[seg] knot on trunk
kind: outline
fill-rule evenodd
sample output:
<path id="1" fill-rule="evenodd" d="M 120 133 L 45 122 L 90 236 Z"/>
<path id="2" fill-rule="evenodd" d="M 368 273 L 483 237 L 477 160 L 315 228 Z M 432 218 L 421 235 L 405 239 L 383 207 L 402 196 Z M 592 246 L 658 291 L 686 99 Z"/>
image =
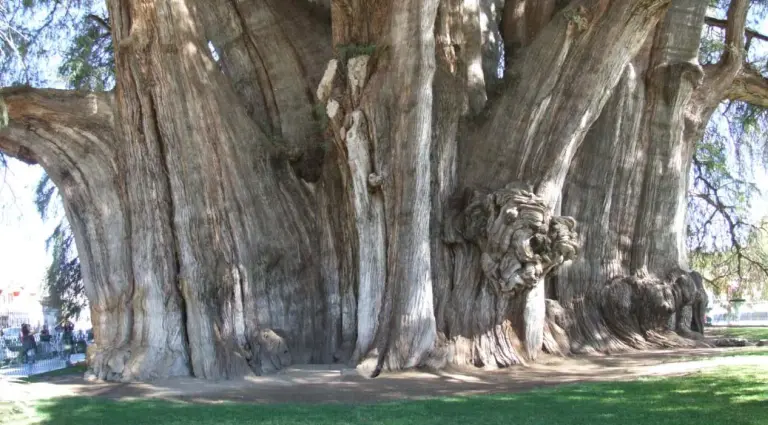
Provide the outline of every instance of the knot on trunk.
<path id="1" fill-rule="evenodd" d="M 659 339 L 661 335 L 673 330 L 685 337 L 691 337 L 691 327 L 697 327 L 699 322 L 703 322 L 703 318 L 698 317 L 706 308 L 707 297 L 698 274 L 694 272 L 688 272 L 678 269 L 670 271 L 664 279 L 659 278 L 643 269 L 630 276 L 612 278 L 601 291 L 601 312 L 606 322 L 622 339 L 634 346 L 641 346 L 647 341 L 668 345 L 676 342 L 665 338 Z"/>
<path id="2" fill-rule="evenodd" d="M 274 330 L 270 329 L 262 329 L 258 334 L 256 339 L 259 345 L 259 352 L 261 371 L 265 374 L 278 371 L 292 364 L 292 359 L 289 347 L 284 337 Z"/>
<path id="3" fill-rule="evenodd" d="M 615 327 L 616 332 L 620 335 L 644 334 L 653 330 L 660 330 L 666 328 L 669 319 L 675 310 L 675 302 L 671 285 L 653 275 L 644 273 L 637 273 L 631 276 L 617 277 L 610 280 L 602 290 L 601 304 L 602 312 L 609 326 Z"/>
<path id="4" fill-rule="evenodd" d="M 548 299 L 545 301 L 546 313 L 546 318 L 543 342 L 543 347 L 546 352 L 555 355 L 566 355 L 570 353 L 570 348 L 571 342 L 568 333 L 574 322 L 571 313 L 555 300 Z"/>
<path id="5" fill-rule="evenodd" d="M 87 380 L 116 381 L 127 381 L 133 377 L 125 373 L 126 366 L 131 356 L 131 351 L 126 347 L 99 347 L 95 346 L 89 348 L 87 352 L 87 357 L 89 369 L 87 376 Z"/>
<path id="6" fill-rule="evenodd" d="M 672 329 L 684 336 L 695 339 L 699 339 L 704 331 L 703 326 L 705 319 L 706 307 L 708 303 L 708 297 L 703 286 L 701 275 L 695 271 L 687 272 L 680 270 L 674 274 L 673 294 L 675 301 L 675 306 L 674 321 L 670 321 Z"/>
<path id="7" fill-rule="evenodd" d="M 537 285 L 543 277 L 560 265 L 574 258 L 578 252 L 577 235 L 574 229 L 576 224 L 575 220 L 569 217 L 552 216 L 543 199 L 524 186 L 516 183 L 512 183 L 492 193 L 472 192 L 461 215 L 458 232 L 468 241 L 475 243 L 482 250 L 481 261 L 482 269 L 485 275 L 502 294 L 513 295 Z"/>

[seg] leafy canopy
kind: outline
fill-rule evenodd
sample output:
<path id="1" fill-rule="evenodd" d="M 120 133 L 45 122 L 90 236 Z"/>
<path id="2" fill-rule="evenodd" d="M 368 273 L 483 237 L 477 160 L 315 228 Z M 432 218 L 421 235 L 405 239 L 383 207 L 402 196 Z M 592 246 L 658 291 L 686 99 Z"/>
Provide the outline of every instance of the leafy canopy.
<path id="1" fill-rule="evenodd" d="M 46 248 L 51 256 L 51 262 L 47 269 L 45 277 L 45 286 L 46 294 L 43 303 L 47 306 L 58 310 L 61 320 L 79 316 L 80 312 L 87 306 L 84 284 L 82 280 L 81 267 L 74 244 L 74 236 L 66 219 L 62 217 L 46 242 Z M 43 220 L 56 216 L 54 211 L 60 202 L 56 188 L 47 175 L 43 175 L 35 190 L 35 202 L 38 212 Z"/>
<path id="2" fill-rule="evenodd" d="M 691 266 L 701 271 L 706 281 L 716 295 L 766 297 L 765 283 L 768 278 L 768 247 L 760 243 L 768 231 L 768 221 L 755 216 L 754 202 L 767 195 L 756 182 L 767 177 L 765 172 L 768 167 L 768 109 L 738 101 L 725 101 L 718 109 L 710 122 L 702 139 L 697 145 L 693 160 L 691 183 L 688 200 L 688 247 L 691 254 Z M 700 62 L 704 65 L 717 63 L 724 50 L 725 30 L 719 27 L 704 25 L 700 50 Z M 764 75 L 768 75 L 768 44 L 761 40 L 748 38 L 747 53 L 748 63 Z M 747 27 L 758 29 L 768 13 L 768 0 L 752 0 Z M 724 19 L 729 0 L 713 0 L 710 4 L 709 16 Z"/>

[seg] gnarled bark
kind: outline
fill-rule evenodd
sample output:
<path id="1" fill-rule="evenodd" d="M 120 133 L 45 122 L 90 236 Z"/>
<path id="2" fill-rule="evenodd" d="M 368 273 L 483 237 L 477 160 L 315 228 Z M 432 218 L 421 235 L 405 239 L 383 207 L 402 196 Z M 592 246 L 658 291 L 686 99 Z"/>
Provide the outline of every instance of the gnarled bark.
<path id="1" fill-rule="evenodd" d="M 336 0 L 329 2 L 254 0 L 210 4 L 197 0 L 108 1 L 115 50 L 117 87 L 114 94 L 89 95 L 49 91 L 1 91 L 10 121 L 0 134 L 0 150 L 44 166 L 60 189 L 75 235 L 96 325 L 91 367 L 97 378 L 144 379 L 186 374 L 213 379 L 273 372 L 294 363 L 362 362 L 374 371 L 452 364 L 498 367 L 534 361 L 543 349 L 551 354 L 688 344 L 701 332 L 706 299 L 698 276 L 688 270 L 683 244 L 685 192 L 693 147 L 717 103 L 726 97 L 761 103 L 764 81 L 742 62 L 745 0 L 732 0 L 726 37 L 730 47 L 719 65 L 701 69 L 696 59 L 706 4 L 693 0 L 540 1 L 460 0 Z M 209 41 L 219 56 L 215 62 L 208 48 Z"/>

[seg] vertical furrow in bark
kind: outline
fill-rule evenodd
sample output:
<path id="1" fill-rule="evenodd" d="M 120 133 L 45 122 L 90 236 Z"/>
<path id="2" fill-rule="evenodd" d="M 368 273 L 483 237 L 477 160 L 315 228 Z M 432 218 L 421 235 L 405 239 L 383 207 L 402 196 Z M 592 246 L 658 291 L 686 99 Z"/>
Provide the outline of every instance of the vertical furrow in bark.
<path id="1" fill-rule="evenodd" d="M 369 190 L 369 180 L 380 178 L 374 172 L 370 149 L 369 132 L 364 115 L 361 111 L 353 111 L 351 115 L 351 123 L 345 137 L 348 166 L 351 174 L 352 198 L 355 213 L 358 252 L 358 315 L 357 338 L 353 360 L 357 360 L 371 349 L 377 329 L 377 321 L 379 317 L 386 278 L 386 238 L 384 220 L 384 206 L 382 196 L 378 189 Z"/>
<path id="2" fill-rule="evenodd" d="M 648 159 L 640 205 L 643 210 L 638 216 L 631 270 L 646 268 L 662 275 L 672 269 L 680 267 L 687 270 L 687 259 L 685 243 L 685 220 L 689 170 L 695 141 L 685 138 L 686 115 L 691 98 L 703 75 L 697 59 L 701 25 L 707 8 L 706 4 L 693 0 L 675 2 L 658 30 L 655 52 L 649 65 L 648 80 L 648 96 L 643 135 L 649 139 Z"/>
<path id="3" fill-rule="evenodd" d="M 450 302 L 453 285 L 454 264 L 451 249 L 445 242 L 443 220 L 448 215 L 451 198 L 457 190 L 456 161 L 458 130 L 460 118 L 467 108 L 467 98 L 465 76 L 461 71 L 465 66 L 460 47 L 464 42 L 462 27 L 460 0 L 441 1 L 438 11 L 435 28 L 436 46 L 436 68 L 433 86 L 433 129 L 434 133 L 432 149 L 434 153 L 431 163 L 432 171 L 432 213 L 430 218 L 433 280 L 435 298 L 434 303 L 436 323 L 439 332 L 448 336 L 446 312 Z"/>
<path id="4" fill-rule="evenodd" d="M 184 307 L 176 281 L 179 271 L 179 261 L 176 249 L 178 241 L 177 236 L 171 224 L 175 212 L 168 179 L 168 171 L 162 144 L 157 141 L 158 133 L 153 111 L 149 111 L 141 137 L 128 145 L 129 153 L 126 166 L 130 184 L 129 201 L 131 205 L 147 205 L 149 210 L 133 210 L 132 243 L 134 273 L 136 277 L 134 287 L 134 326 L 129 363 L 124 371 L 112 370 L 126 380 L 134 378 L 149 379 L 166 376 L 186 375 L 190 372 Z M 142 107 L 151 109 L 151 99 L 144 98 L 138 100 Z M 164 313 L 168 315 L 168 319 L 156 320 Z M 146 225 L 153 222 L 157 227 Z M 146 264 L 155 264 L 152 269 Z M 147 365 L 153 365 L 148 371 Z"/>
<path id="5" fill-rule="evenodd" d="M 300 178 L 314 182 L 319 178 L 325 151 L 317 120 L 321 118 L 315 109 L 314 89 L 322 76 L 323 67 L 332 54 L 330 20 L 327 14 L 314 8 L 299 7 L 296 0 L 281 1 L 260 0 L 249 2 L 236 1 L 213 4 L 213 13 L 198 9 L 198 16 L 206 29 L 206 34 L 222 54 L 223 68 L 253 119 L 260 123 L 275 144 L 285 151 L 294 164 Z"/>
<path id="6" fill-rule="evenodd" d="M 515 180 L 527 181 L 553 208 L 558 198 L 569 163 L 590 126 L 597 118 L 599 113 L 621 75 L 623 68 L 635 55 L 665 9 L 667 2 L 661 0 L 648 2 L 614 2 L 606 7 L 590 1 L 576 2 L 563 9 L 544 29 L 510 70 L 511 78 L 521 83 L 508 90 L 491 112 L 491 116 L 478 136 L 486 144 L 484 149 L 468 149 L 461 169 L 469 185 L 496 188 Z M 596 58 L 593 52 L 602 52 Z"/>
<path id="7" fill-rule="evenodd" d="M 555 290 L 549 296 L 555 299 L 573 315 L 568 333 L 571 339 L 571 349 L 576 352 L 597 350 L 610 352 L 626 348 L 623 342 L 614 336 L 600 313 L 602 296 L 601 289 L 609 278 L 628 274 L 635 220 L 642 185 L 642 172 L 645 163 L 644 146 L 640 144 L 639 132 L 644 106 L 644 83 L 633 64 L 628 64 L 621 80 L 599 118 L 592 127 L 571 165 L 563 191 L 562 214 L 572 216 L 578 221 L 582 254 L 555 277 Z"/>
<path id="8" fill-rule="evenodd" d="M 356 320 L 354 325 L 355 341 L 345 336 L 338 358 L 356 363 L 371 350 L 377 330 L 386 279 L 386 237 L 385 218 L 381 186 L 383 179 L 374 162 L 374 146 L 371 140 L 372 134 L 367 118 L 359 108 L 361 99 L 368 84 L 371 56 L 357 53 L 343 63 L 336 59 L 330 60 L 316 93 L 329 121 L 329 130 L 334 140 L 333 150 L 329 153 L 336 169 L 326 172 L 326 176 L 331 177 L 335 171 L 339 182 L 342 189 L 338 196 L 344 201 L 336 202 L 337 211 L 332 213 L 336 217 L 346 216 L 348 222 L 336 220 L 334 226 L 341 247 L 347 247 L 341 254 L 340 268 L 355 273 L 350 276 L 355 284 L 353 291 L 346 290 L 343 315 L 347 317 L 350 311 L 355 310 Z M 325 193 L 335 199 L 333 188 L 325 186 L 332 191 Z M 350 267 L 344 265 L 350 260 L 355 263 Z M 348 321 L 343 327 L 347 329 L 352 323 Z"/>
<path id="9" fill-rule="evenodd" d="M 304 8 L 295 1 L 232 2 L 214 5 L 215 17 L 200 9 L 200 16 L 215 45 L 220 45 L 225 72 L 233 82 L 251 116 L 258 120 L 262 97 L 272 116 L 269 144 L 275 145 L 280 157 L 290 160 L 297 177 L 314 183 L 324 174 L 324 183 L 318 186 L 292 187 L 296 182 L 281 169 L 274 170 L 285 183 L 281 190 L 285 203 L 308 207 L 319 204 L 318 216 L 327 217 L 325 221 L 318 219 L 318 226 L 298 231 L 323 232 L 323 236 L 312 235 L 312 243 L 318 245 L 302 255 L 316 255 L 318 263 L 318 282 L 309 283 L 304 280 L 283 286 L 266 284 L 246 273 L 245 298 L 246 334 L 257 335 L 259 327 L 274 328 L 289 337 L 294 362 L 322 361 L 326 362 L 349 357 L 346 347 L 355 339 L 348 331 L 354 327 L 355 294 L 351 287 L 350 262 L 346 254 L 347 241 L 346 224 L 337 220 L 342 214 L 333 210 L 342 189 L 340 175 L 322 168 L 329 160 L 329 142 L 322 140 L 319 122 L 325 119 L 315 104 L 316 99 L 312 89 L 317 86 L 332 50 L 329 14 L 317 7 Z M 262 95 L 248 95 L 255 82 Z M 307 220 L 306 213 L 298 213 L 296 220 Z M 268 269 L 273 268 L 269 261 L 259 260 Z M 327 214 L 332 214 L 335 223 L 329 228 L 330 222 Z M 249 237 L 261 239 L 262 235 L 253 232 Z M 258 352 L 258 343 L 253 341 L 249 344 Z M 314 323 L 311 327 L 303 326 L 302 321 Z M 311 294 L 300 300 L 302 293 Z M 266 255 L 274 260 L 280 256 Z M 232 19 L 217 19 L 219 15 Z M 308 265 L 301 273 L 310 271 Z M 269 364 L 263 372 L 271 370 Z"/>
<path id="10" fill-rule="evenodd" d="M 692 145 L 685 137 L 690 99 L 702 75 L 697 60 L 701 24 L 707 5 L 694 0 L 673 3 L 651 42 L 653 47 L 635 61 L 637 66 L 648 68 L 645 80 L 628 85 L 623 82 L 618 86 L 611 101 L 622 103 L 606 107 L 597 123 L 592 127 L 588 140 L 571 166 L 569 177 L 563 196 L 563 213 L 574 214 L 583 224 L 584 257 L 568 267 L 557 280 L 555 297 L 574 315 L 570 334 L 574 351 L 616 351 L 627 347 L 642 348 L 657 345 L 690 344 L 667 331 L 670 316 L 687 311 L 698 296 L 698 291 L 686 270 L 684 231 L 685 198 Z M 610 173 L 610 184 L 597 186 L 589 184 L 606 170 L 617 170 Z M 611 158 L 610 162 L 599 162 L 597 158 Z"/>
<path id="11" fill-rule="evenodd" d="M 175 254 L 175 242 L 171 224 L 172 210 L 168 202 L 170 196 L 167 177 L 154 123 L 142 121 L 141 108 L 147 108 L 147 100 L 139 95 L 141 84 L 132 77 L 129 63 L 120 47 L 116 45 L 118 71 L 116 116 L 118 124 L 117 133 L 125 141 L 119 154 L 121 171 L 126 177 L 125 187 L 127 202 L 130 207 L 131 232 L 129 246 L 133 270 L 132 335 L 126 346 L 106 347 L 96 355 L 92 367 L 98 378 L 119 379 L 147 379 L 164 376 L 189 374 L 189 369 L 182 301 L 176 284 L 177 266 Z M 130 22 L 128 9 L 110 3 L 114 34 L 117 40 L 128 38 Z"/>
<path id="12" fill-rule="evenodd" d="M 380 41 L 382 34 L 389 32 L 391 2 L 380 2 L 376 0 L 332 0 L 331 5 L 333 48 L 338 49 L 344 47 L 370 45 Z"/>
<path id="13" fill-rule="evenodd" d="M 466 75 L 465 79 L 468 96 L 468 104 L 471 112 L 475 114 L 481 111 L 485 105 L 487 99 L 485 75 L 483 67 L 483 45 L 482 41 L 483 31 L 481 27 L 481 0 L 466 0 L 461 3 L 461 9 L 458 16 L 460 16 L 462 33 L 464 38 L 462 46 L 462 57 L 466 71 Z"/>
<path id="14" fill-rule="evenodd" d="M 625 65 L 631 61 L 667 6 L 665 1 L 603 3 L 586 1 L 572 3 L 560 12 L 544 27 L 508 70 L 509 86 L 500 100 L 491 105 L 489 118 L 475 135 L 462 142 L 460 172 L 464 184 L 477 191 L 465 202 L 460 234 L 483 251 L 478 261 L 464 251 L 456 251 L 456 264 L 471 268 L 482 267 L 484 278 L 479 284 L 496 286 L 508 300 L 507 318 L 513 331 L 507 340 L 515 340 L 514 334 L 523 337 L 527 358 L 535 359 L 541 348 L 544 335 L 546 308 L 543 276 L 575 255 L 576 246 L 572 240 L 574 220 L 564 217 L 552 217 L 551 213 L 560 198 L 562 186 L 573 156 L 620 78 Z M 537 16 L 546 17 L 551 6 L 543 5 Z M 510 344 L 508 358 L 516 358 L 515 344 Z M 533 185 L 533 194 L 526 188 L 526 183 Z M 543 250 L 534 256 L 530 250 Z M 521 9 L 519 19 L 526 19 Z"/>
<path id="15" fill-rule="evenodd" d="M 434 30 L 438 1 L 399 0 L 393 4 L 387 43 L 389 60 L 387 76 L 379 102 L 383 102 L 392 121 L 387 125 L 375 111 L 381 107 L 374 104 L 366 104 L 367 115 L 373 117 L 377 130 L 389 127 L 388 134 L 377 134 L 375 160 L 384 177 L 382 188 L 387 219 L 387 304 L 378 329 L 381 337 L 379 348 L 379 368 L 383 365 L 391 369 L 411 368 L 422 364 L 435 347 L 436 331 L 433 303 L 430 234 L 431 177 L 430 166 L 430 149 L 432 145 L 432 85 L 435 68 L 435 49 Z"/>
<path id="16" fill-rule="evenodd" d="M 195 375 L 206 378 L 235 377 L 250 372 L 247 362 L 257 371 L 269 371 L 283 367 L 295 361 L 306 362 L 329 359 L 336 348 L 320 342 L 327 323 L 332 321 L 324 311 L 327 302 L 337 291 L 323 286 L 316 238 L 318 233 L 313 223 L 310 197 L 282 160 L 269 160 L 269 142 L 248 116 L 210 56 L 202 29 L 190 16 L 191 10 L 198 6 L 190 2 L 161 3 L 128 9 L 132 19 L 131 37 L 115 41 L 120 48 L 142 53 L 142 61 L 117 66 L 137 83 L 136 91 L 141 107 L 134 102 L 123 106 L 130 113 L 136 113 L 143 137 L 148 134 L 158 146 L 167 170 L 170 192 L 167 197 L 173 201 L 173 221 L 179 265 L 179 280 L 185 303 L 191 362 Z M 239 296 L 244 304 L 240 313 Z"/>
<path id="17" fill-rule="evenodd" d="M 549 23 L 555 10 L 557 0 L 551 0 L 527 1 L 525 0 L 506 0 L 503 5 L 503 12 L 501 31 L 503 35 L 505 50 L 509 56 L 514 56 L 520 49 L 529 45 L 535 38 L 545 25 Z"/>
<path id="18" fill-rule="evenodd" d="M 254 4 L 236 1 L 235 6 L 264 67 L 277 110 L 276 122 L 278 143 L 287 143 L 292 147 L 304 149 L 309 142 L 319 147 L 317 137 L 307 140 L 310 135 L 317 136 L 317 126 L 312 118 L 313 90 L 319 80 L 311 81 L 306 77 L 305 68 L 292 40 L 285 33 L 292 29 L 282 27 L 296 22 L 298 15 L 280 17 L 276 12 L 272 0 L 253 0 Z M 306 68 L 319 75 L 322 65 L 313 63 Z M 298 34 L 305 36 L 315 36 L 314 32 L 305 28 Z M 325 39 L 330 42 L 330 31 Z M 330 47 L 326 51 L 330 56 Z"/>
<path id="19" fill-rule="evenodd" d="M 220 56 L 224 72 L 229 78 L 230 82 L 242 101 L 248 113 L 252 118 L 266 134 L 273 134 L 277 125 L 279 131 L 279 116 L 270 80 L 265 68 L 265 64 L 248 33 L 243 19 L 232 2 L 214 2 L 206 5 L 205 9 L 195 8 L 196 17 L 204 26 L 207 39 L 213 44 Z"/>

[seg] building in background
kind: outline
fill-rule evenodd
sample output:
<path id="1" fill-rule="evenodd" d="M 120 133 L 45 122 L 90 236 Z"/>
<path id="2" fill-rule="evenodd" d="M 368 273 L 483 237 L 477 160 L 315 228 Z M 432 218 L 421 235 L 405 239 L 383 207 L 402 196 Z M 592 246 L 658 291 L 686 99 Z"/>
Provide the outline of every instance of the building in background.
<path id="1" fill-rule="evenodd" d="M 39 288 L 32 288 L 24 286 L 9 284 L 4 285 L 0 284 L 0 317 L 0 328 L 20 326 L 21 323 L 27 323 L 35 328 L 42 327 L 46 322 L 40 295 Z"/>

